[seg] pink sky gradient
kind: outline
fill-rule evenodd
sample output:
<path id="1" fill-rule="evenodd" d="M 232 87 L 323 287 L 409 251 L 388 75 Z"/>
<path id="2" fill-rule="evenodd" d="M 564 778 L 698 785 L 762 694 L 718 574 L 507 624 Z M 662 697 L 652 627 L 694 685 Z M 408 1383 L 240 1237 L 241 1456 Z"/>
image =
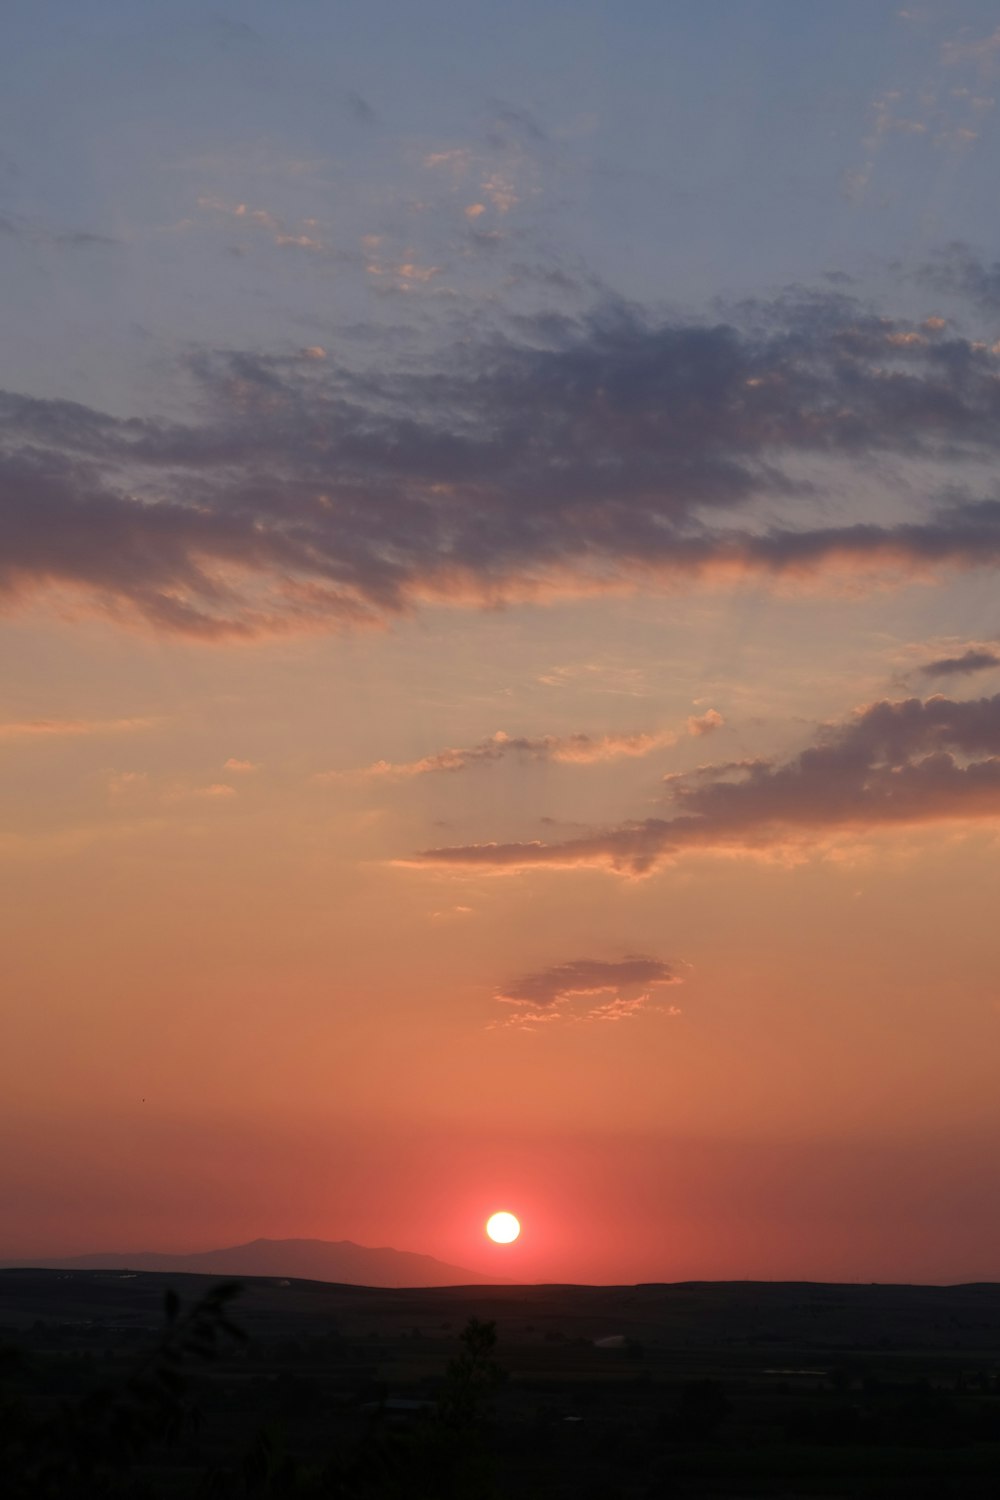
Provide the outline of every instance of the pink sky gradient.
<path id="1" fill-rule="evenodd" d="M 612 1281 L 728 1277 L 953 1280 L 1000 1277 L 997 877 L 1000 848 L 1000 281 L 995 218 L 1000 72 L 992 7 L 961 0 L 941 14 L 884 3 L 802 4 L 657 5 L 399 4 L 203 7 L 15 4 L 0 72 L 10 144 L 0 152 L 0 258 L 11 322 L 0 349 L 0 1140 L 0 1257 L 207 1249 L 259 1237 L 324 1237 L 417 1251 L 508 1278 Z M 499 1249 L 482 1232 L 497 1207 L 522 1218 L 522 1239 Z"/>

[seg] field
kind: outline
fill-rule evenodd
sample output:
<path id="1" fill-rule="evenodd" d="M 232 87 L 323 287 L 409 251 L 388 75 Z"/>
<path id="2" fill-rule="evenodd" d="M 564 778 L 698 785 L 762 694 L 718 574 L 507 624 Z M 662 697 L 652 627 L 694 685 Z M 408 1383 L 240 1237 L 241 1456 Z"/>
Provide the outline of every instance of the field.
<path id="1" fill-rule="evenodd" d="M 568 1497 L 591 1500 L 667 1497 L 955 1497 L 995 1496 L 1000 1488 L 1000 1286 L 976 1285 L 953 1288 L 761 1283 L 654 1285 L 631 1287 L 524 1286 L 382 1291 L 306 1281 L 248 1280 L 226 1313 L 247 1337 L 238 1341 L 219 1328 L 212 1359 L 189 1350 L 168 1356 L 178 1386 L 131 1449 L 108 1413 L 143 1399 L 126 1382 L 163 1337 L 165 1293 L 177 1292 L 182 1316 L 217 1279 L 148 1273 L 0 1271 L 0 1341 L 21 1353 L 5 1360 L 3 1440 L 15 1494 L 262 1495 Z M 24 1434 L 48 1433 L 53 1449 L 82 1442 L 89 1423 L 99 1431 L 88 1479 L 76 1452 L 47 1478 Z M 495 1347 L 488 1333 L 462 1339 L 472 1320 L 495 1327 Z"/>

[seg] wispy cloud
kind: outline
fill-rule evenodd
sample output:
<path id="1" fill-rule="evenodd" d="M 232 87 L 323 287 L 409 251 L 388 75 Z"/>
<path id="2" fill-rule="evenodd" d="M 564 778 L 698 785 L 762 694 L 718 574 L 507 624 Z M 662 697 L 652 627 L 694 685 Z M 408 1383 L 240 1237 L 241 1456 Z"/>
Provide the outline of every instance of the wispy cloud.
<path id="1" fill-rule="evenodd" d="M 964 823 L 1000 821 L 1000 700 L 1000 696 L 960 702 L 937 695 L 929 699 L 883 700 L 857 710 L 842 723 L 823 726 L 812 743 L 788 761 L 754 759 L 705 765 L 694 772 L 666 778 L 670 816 L 648 818 L 559 842 L 491 843 L 432 849 L 417 857 L 419 862 L 485 869 L 541 867 L 602 867 L 630 876 L 645 875 L 686 852 L 764 851 L 791 844 L 808 845 L 840 831 L 867 832 L 949 820 Z"/>
<path id="2" fill-rule="evenodd" d="M 143 771 L 130 770 L 120 771 L 109 772 L 107 779 L 109 801 L 126 805 L 146 802 L 171 803 L 200 802 L 226 802 L 238 796 L 237 789 L 227 783 L 217 782 L 198 784 L 174 778 L 158 779 Z"/>
<path id="3" fill-rule="evenodd" d="M 1000 667 L 1000 653 L 990 647 L 972 647 L 956 656 L 938 658 L 923 665 L 920 670 L 923 675 L 931 677 L 946 677 L 973 673 Z"/>
<path id="4" fill-rule="evenodd" d="M 368 101 L 361 95 L 355 91 L 350 91 L 347 96 L 347 106 L 352 116 L 358 123 L 368 126 L 374 126 L 379 121 L 376 112 Z"/>
<path id="5" fill-rule="evenodd" d="M 32 245 L 58 248 L 77 249 L 112 247 L 119 245 L 120 241 L 114 237 L 100 232 L 80 229 L 56 229 L 37 220 L 20 216 L 0 215 L 0 235 L 14 239 L 18 239 Z"/>
<path id="6" fill-rule="evenodd" d="M 448 148 L 425 154 L 422 163 L 425 168 L 432 170 L 446 169 L 451 172 L 463 175 L 469 168 L 473 161 L 473 153 L 468 147 Z"/>
<path id="7" fill-rule="evenodd" d="M 410 762 L 396 763 L 380 760 L 358 772 L 319 772 L 317 780 L 336 780 L 348 776 L 395 779 L 404 779 L 438 773 L 455 773 L 510 758 L 555 762 L 574 765 L 593 765 L 624 757 L 638 758 L 677 742 L 678 736 L 670 730 L 596 735 L 581 733 L 562 736 L 513 736 L 501 731 L 469 747 L 450 747 Z M 689 729 L 692 734 L 708 732 L 701 727 Z M 688 722 L 701 724 L 713 715 Z M 714 715 L 716 722 L 721 723 L 721 716 Z"/>
<path id="8" fill-rule="evenodd" d="M 942 45 L 941 54 L 942 62 L 947 66 L 971 64 L 984 71 L 991 73 L 1000 65 L 1000 25 L 986 36 L 975 37 L 967 30 L 958 37 L 947 41 Z"/>
<path id="9" fill-rule="evenodd" d="M 501 147 L 508 146 L 510 136 L 521 137 L 538 146 L 548 138 L 546 132 L 533 114 L 528 110 L 498 99 L 494 99 L 489 102 L 493 112 L 490 134 L 491 143 Z"/>
<path id="10" fill-rule="evenodd" d="M 160 721 L 154 718 L 121 718 L 108 720 L 88 719 L 43 719 L 0 722 L 0 741 L 70 737 L 102 736 L 136 732 L 149 729 Z"/>
<path id="11" fill-rule="evenodd" d="M 443 267 L 436 265 L 421 265 L 413 260 L 386 262 L 371 258 L 365 266 L 366 274 L 380 283 L 399 291 L 406 291 L 418 286 L 426 286 L 443 273 Z"/>

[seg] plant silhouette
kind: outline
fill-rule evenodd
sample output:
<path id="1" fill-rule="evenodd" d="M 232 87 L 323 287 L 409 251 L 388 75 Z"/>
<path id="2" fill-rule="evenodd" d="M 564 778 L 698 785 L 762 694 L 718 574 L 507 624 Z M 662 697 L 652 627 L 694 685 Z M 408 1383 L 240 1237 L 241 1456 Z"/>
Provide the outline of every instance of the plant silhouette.
<path id="1" fill-rule="evenodd" d="M 190 1397 L 190 1366 L 214 1358 L 224 1340 L 243 1341 L 246 1334 L 229 1317 L 229 1306 L 240 1290 L 239 1282 L 225 1282 L 210 1289 L 185 1312 L 176 1293 L 168 1289 L 164 1299 L 164 1329 L 158 1343 L 120 1386 L 105 1385 L 61 1406 L 55 1417 L 38 1419 L 23 1398 L 5 1390 L 0 1407 L 0 1456 L 7 1500 L 114 1500 L 153 1493 L 133 1473 L 136 1462 L 158 1445 L 173 1444 L 184 1432 L 198 1428 L 199 1410 Z M 0 1367 L 8 1385 L 25 1370 L 24 1358 L 12 1350 Z"/>

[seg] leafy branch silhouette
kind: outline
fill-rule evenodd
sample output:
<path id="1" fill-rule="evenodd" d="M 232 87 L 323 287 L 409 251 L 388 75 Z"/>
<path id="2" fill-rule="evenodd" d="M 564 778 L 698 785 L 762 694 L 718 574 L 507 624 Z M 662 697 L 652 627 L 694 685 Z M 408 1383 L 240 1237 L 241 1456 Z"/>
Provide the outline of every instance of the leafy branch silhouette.
<path id="1" fill-rule="evenodd" d="M 247 1335 L 229 1316 L 229 1306 L 242 1290 L 238 1282 L 225 1282 L 210 1289 L 185 1312 L 175 1291 L 167 1290 L 164 1300 L 165 1327 L 157 1344 L 121 1385 L 106 1385 L 62 1405 L 54 1417 L 38 1420 L 23 1401 L 10 1396 L 0 1404 L 0 1458 L 10 1500 L 106 1500 L 145 1493 L 133 1474 L 133 1464 L 155 1445 L 175 1443 L 186 1431 L 197 1431 L 201 1417 L 189 1394 L 191 1364 L 213 1360 L 224 1341 L 243 1342 Z M 14 1353 L 4 1361 L 2 1373 L 15 1377 L 24 1366 Z"/>

